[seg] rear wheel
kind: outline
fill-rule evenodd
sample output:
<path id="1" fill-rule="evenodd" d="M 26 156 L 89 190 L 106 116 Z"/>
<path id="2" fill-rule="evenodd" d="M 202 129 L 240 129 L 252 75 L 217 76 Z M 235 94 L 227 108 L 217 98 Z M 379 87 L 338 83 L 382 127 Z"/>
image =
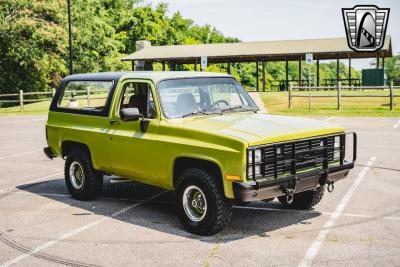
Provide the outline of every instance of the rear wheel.
<path id="1" fill-rule="evenodd" d="M 225 198 L 223 190 L 221 186 L 217 181 L 215 177 L 206 171 L 201 169 L 194 168 L 184 171 L 180 176 L 176 188 L 176 194 L 178 214 L 181 222 L 186 230 L 192 233 L 202 235 L 211 235 L 220 231 L 227 226 L 230 221 L 232 213 L 232 207 L 230 202 Z"/>
<path id="2" fill-rule="evenodd" d="M 68 190 L 72 197 L 81 200 L 87 200 L 95 198 L 101 191 L 103 183 L 103 175 L 99 172 L 94 169 L 91 162 L 90 155 L 86 151 L 77 149 L 72 151 L 68 155 L 65 162 L 65 179 Z"/>
<path id="3" fill-rule="evenodd" d="M 288 204 L 286 196 L 284 196 L 278 197 L 278 199 L 282 204 L 283 206 L 288 208 L 303 209 L 309 209 L 316 205 L 322 200 L 325 190 L 325 186 L 319 186 L 319 187 L 313 190 L 306 191 L 294 194 L 294 197 L 292 203 Z"/>

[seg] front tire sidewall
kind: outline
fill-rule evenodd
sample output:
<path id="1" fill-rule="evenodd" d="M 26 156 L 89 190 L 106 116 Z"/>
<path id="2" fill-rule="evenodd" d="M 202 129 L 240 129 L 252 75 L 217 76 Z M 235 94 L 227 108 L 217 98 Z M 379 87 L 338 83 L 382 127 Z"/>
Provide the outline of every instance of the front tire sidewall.
<path id="1" fill-rule="evenodd" d="M 208 233 L 204 233 L 202 229 L 207 229 L 211 228 L 216 219 L 217 213 L 216 208 L 216 199 L 213 191 L 209 185 L 204 181 L 192 178 L 188 178 L 179 185 L 177 192 L 177 200 L 179 217 L 182 223 L 187 230 L 194 233 L 203 235 Z M 195 185 L 201 189 L 207 202 L 207 206 L 206 213 L 203 219 L 199 221 L 192 221 L 187 215 L 184 210 L 183 205 L 183 196 L 185 189 L 191 185 Z"/>

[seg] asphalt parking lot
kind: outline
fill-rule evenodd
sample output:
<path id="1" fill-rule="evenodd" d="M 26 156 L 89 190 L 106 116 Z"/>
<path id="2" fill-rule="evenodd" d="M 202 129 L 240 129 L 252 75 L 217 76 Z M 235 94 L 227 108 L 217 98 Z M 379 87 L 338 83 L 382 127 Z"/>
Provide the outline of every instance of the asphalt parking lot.
<path id="1" fill-rule="evenodd" d="M 68 194 L 63 179 L 63 163 L 62 159 L 48 160 L 42 152 L 45 142 L 44 126 L 46 118 L 42 116 L 3 116 L 0 120 L 0 266 L 38 266 L 61 265 L 86 266 L 317 266 L 399 266 L 400 258 L 400 123 L 399 118 L 318 118 L 345 126 L 348 131 L 356 130 L 359 137 L 359 149 L 357 165 L 346 180 L 337 183 L 334 193 L 327 193 L 321 203 L 311 211 L 283 210 L 277 201 L 268 203 L 258 202 L 246 207 L 235 207 L 231 225 L 221 233 L 210 237 L 202 237 L 190 234 L 183 230 L 175 214 L 173 193 L 156 188 L 124 181 L 115 177 L 107 177 L 101 197 L 94 201 L 83 202 L 72 199 Z"/>

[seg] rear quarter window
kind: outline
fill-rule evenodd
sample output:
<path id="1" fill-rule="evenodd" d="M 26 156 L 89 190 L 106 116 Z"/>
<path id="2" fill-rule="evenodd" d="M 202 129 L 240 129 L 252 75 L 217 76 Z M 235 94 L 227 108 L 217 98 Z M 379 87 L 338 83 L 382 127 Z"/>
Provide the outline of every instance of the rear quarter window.
<path id="1" fill-rule="evenodd" d="M 75 110 L 84 110 L 89 111 L 100 112 L 104 110 L 106 106 L 107 100 L 111 91 L 113 85 L 113 81 L 71 81 L 66 84 L 59 101 L 58 106 L 59 108 Z"/>

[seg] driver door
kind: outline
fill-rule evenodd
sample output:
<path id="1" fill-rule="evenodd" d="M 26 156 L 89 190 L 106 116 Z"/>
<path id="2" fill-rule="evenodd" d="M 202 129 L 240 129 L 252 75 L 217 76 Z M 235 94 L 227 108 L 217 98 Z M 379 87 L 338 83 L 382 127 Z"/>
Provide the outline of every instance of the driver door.
<path id="1" fill-rule="evenodd" d="M 150 183 L 156 179 L 156 175 L 154 171 L 155 145 L 159 123 L 159 113 L 154 102 L 154 89 L 151 82 L 139 80 L 128 80 L 123 83 L 122 88 L 120 88 L 119 97 L 117 104 L 112 112 L 110 132 L 109 153 L 110 164 L 114 174 L 116 175 Z M 138 108 L 139 112 L 143 115 L 143 119 L 136 121 L 125 121 L 121 120 L 120 112 L 122 108 L 129 108 Z M 141 131 L 141 124 L 144 120 L 148 120 L 148 126 L 146 131 Z"/>

